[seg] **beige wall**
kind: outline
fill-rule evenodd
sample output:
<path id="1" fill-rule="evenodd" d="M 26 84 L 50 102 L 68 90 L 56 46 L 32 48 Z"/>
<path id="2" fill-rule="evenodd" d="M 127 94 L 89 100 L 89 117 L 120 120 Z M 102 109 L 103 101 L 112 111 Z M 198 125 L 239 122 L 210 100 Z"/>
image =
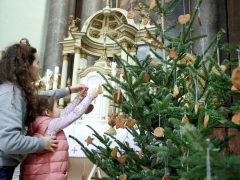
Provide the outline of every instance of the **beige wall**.
<path id="1" fill-rule="evenodd" d="M 37 48 L 42 62 L 47 26 L 48 4 L 47 6 L 48 0 L 0 0 L 0 51 L 11 44 L 19 41 L 23 37 L 27 37 L 32 45 Z"/>
<path id="2" fill-rule="evenodd" d="M 69 163 L 70 168 L 69 169 L 69 173 L 68 180 L 82 180 L 82 178 L 84 174 L 86 179 L 87 178 L 93 166 L 92 162 L 89 159 L 85 158 L 75 158 L 73 157 L 69 159 L 70 165 Z M 101 172 L 103 178 L 104 174 L 101 170 Z"/>

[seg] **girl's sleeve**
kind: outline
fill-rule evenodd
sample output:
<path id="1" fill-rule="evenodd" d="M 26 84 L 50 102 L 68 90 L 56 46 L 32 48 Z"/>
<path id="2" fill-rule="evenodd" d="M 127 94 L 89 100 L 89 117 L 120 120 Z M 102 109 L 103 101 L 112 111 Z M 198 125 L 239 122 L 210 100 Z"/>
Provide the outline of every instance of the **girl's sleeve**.
<path id="1" fill-rule="evenodd" d="M 88 96 L 84 98 L 79 105 L 76 106 L 73 111 L 69 113 L 64 116 L 59 117 L 54 119 L 50 122 L 45 134 L 47 135 L 48 134 L 56 133 L 62 130 L 83 115 L 83 114 L 87 109 L 90 104 L 94 98 L 90 97 L 92 96 Z"/>
<path id="2" fill-rule="evenodd" d="M 84 97 L 80 96 L 77 96 L 73 101 L 66 106 L 61 114 L 61 116 L 65 116 L 74 110 L 75 107 L 82 101 Z"/>

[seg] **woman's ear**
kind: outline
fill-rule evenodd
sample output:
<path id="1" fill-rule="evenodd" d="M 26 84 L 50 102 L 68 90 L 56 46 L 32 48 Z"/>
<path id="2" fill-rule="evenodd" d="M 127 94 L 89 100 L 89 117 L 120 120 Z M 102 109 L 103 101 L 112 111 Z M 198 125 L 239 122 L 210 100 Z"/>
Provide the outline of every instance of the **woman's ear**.
<path id="1" fill-rule="evenodd" d="M 50 118 L 51 114 L 51 111 L 48 109 L 44 110 L 43 116 L 44 115 L 45 116 L 49 116 Z"/>

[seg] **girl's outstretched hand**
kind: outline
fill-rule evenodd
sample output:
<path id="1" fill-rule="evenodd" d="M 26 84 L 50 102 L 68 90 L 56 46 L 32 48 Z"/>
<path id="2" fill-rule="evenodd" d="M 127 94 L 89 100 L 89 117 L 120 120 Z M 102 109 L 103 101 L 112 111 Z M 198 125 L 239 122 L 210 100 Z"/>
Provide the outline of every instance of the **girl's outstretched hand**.
<path id="1" fill-rule="evenodd" d="M 90 97 L 95 98 L 98 96 L 98 90 L 96 88 L 92 88 L 88 90 L 88 96 L 92 96 Z"/>
<path id="2" fill-rule="evenodd" d="M 86 87 L 87 88 L 83 88 L 79 91 L 79 95 L 83 97 L 86 97 L 87 96 L 88 88 Z"/>

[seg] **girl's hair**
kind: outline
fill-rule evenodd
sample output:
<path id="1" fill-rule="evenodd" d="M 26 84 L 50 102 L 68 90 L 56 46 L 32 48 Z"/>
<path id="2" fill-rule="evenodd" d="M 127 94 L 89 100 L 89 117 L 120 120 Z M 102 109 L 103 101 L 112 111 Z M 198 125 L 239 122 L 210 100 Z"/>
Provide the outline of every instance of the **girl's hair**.
<path id="1" fill-rule="evenodd" d="M 0 84 L 3 84 L 5 82 L 10 82 L 19 87 L 22 95 L 26 102 L 27 108 L 27 118 L 25 122 L 26 125 L 30 124 L 35 118 L 35 111 L 36 113 L 35 106 L 36 101 L 35 94 L 35 88 L 32 81 L 31 75 L 30 68 L 33 63 L 35 59 L 35 55 L 38 51 L 33 47 L 23 44 L 14 44 L 6 49 L 2 54 L 2 57 L 0 61 Z M 14 92 L 16 91 L 13 88 Z"/>
<path id="2" fill-rule="evenodd" d="M 44 115 L 44 111 L 48 109 L 49 110 L 53 111 L 54 104 L 56 100 L 53 96 L 39 95 L 37 97 L 37 106 L 36 106 L 38 110 L 39 111 L 35 114 L 38 116 L 42 116 Z"/>

